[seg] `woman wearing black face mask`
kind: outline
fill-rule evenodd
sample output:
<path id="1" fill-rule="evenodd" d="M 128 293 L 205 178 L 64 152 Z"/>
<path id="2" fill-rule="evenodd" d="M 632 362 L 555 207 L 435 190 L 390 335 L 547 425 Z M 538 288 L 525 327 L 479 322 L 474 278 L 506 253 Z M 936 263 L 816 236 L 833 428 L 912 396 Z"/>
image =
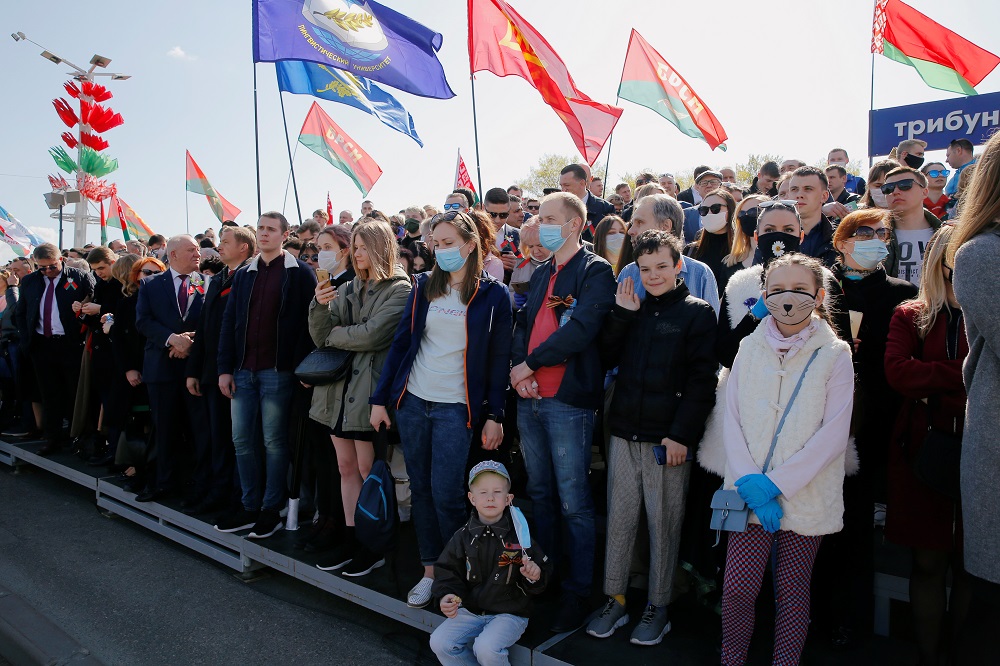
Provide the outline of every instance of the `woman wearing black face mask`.
<path id="1" fill-rule="evenodd" d="M 732 223 L 733 235 L 730 252 L 723 260 L 726 265 L 736 270 L 752 267 L 756 263 L 757 240 L 756 236 L 757 218 L 760 211 L 758 207 L 761 202 L 768 201 L 768 197 L 761 195 L 749 195 L 737 204 Z"/>
<path id="2" fill-rule="evenodd" d="M 757 258 L 754 265 L 735 272 L 727 282 L 721 302 L 716 347 L 716 353 L 723 366 L 730 368 L 738 350 L 741 340 L 754 331 L 767 312 L 762 303 L 758 303 L 764 269 L 775 258 L 798 251 L 802 236 L 802 226 L 793 200 L 766 200 L 758 205 L 757 225 L 753 235 L 757 245 Z M 842 291 L 834 284 L 827 294 L 827 303 L 833 319 L 834 328 L 842 339 L 850 341 L 850 324 L 845 309 L 838 306 Z"/>

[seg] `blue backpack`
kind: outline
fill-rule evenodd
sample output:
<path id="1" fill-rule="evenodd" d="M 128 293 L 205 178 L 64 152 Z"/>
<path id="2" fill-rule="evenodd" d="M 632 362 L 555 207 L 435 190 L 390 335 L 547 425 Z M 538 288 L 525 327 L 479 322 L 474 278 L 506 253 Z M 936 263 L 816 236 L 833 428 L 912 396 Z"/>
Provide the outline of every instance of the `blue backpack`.
<path id="1" fill-rule="evenodd" d="M 391 474 L 387 462 L 381 459 L 376 459 L 369 474 L 363 483 L 355 511 L 355 536 L 360 543 L 376 554 L 386 554 L 396 546 L 398 518 L 394 479 Z"/>

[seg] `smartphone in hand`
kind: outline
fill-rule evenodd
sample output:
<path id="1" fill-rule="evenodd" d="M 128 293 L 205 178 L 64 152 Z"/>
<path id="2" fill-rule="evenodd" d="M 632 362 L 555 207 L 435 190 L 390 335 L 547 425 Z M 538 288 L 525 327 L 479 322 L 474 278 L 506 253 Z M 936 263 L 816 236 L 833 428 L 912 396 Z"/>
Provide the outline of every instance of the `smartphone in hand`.
<path id="1" fill-rule="evenodd" d="M 329 282 L 330 278 L 329 270 L 318 268 L 316 270 L 317 281 L 320 283 Z"/>

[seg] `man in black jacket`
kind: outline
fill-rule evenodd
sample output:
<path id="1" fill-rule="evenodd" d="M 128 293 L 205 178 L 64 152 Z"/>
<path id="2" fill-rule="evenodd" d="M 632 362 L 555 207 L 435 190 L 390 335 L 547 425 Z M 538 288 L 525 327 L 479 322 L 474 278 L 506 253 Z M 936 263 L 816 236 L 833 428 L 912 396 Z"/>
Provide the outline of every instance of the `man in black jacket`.
<path id="1" fill-rule="evenodd" d="M 71 416 L 74 396 L 78 381 L 83 339 L 82 328 L 72 304 L 87 300 L 93 295 L 94 279 L 91 274 L 64 265 L 59 249 L 54 244 L 46 243 L 36 247 L 32 254 L 38 270 L 26 276 L 21 283 L 20 297 L 15 312 L 21 343 L 31 358 L 41 395 L 43 411 L 43 427 L 46 443 L 37 451 L 41 455 L 48 455 L 58 450 L 63 440 L 62 420 Z"/>
<path id="2" fill-rule="evenodd" d="M 560 175 L 560 190 L 574 194 L 584 203 L 586 214 L 586 223 L 583 233 L 583 240 L 592 242 L 594 229 L 599 222 L 606 216 L 616 214 L 614 206 L 606 201 L 591 194 L 587 188 L 588 172 L 581 164 L 571 164 L 563 168 Z"/>
<path id="3" fill-rule="evenodd" d="M 194 396 L 204 396 L 211 436 L 211 472 L 208 493 L 201 502 L 184 511 L 192 515 L 207 513 L 238 503 L 240 484 L 235 469 L 234 449 L 232 439 L 231 402 L 219 391 L 217 358 L 223 314 L 236 271 L 245 266 L 256 251 L 255 232 L 243 227 L 224 226 L 221 230 L 218 251 L 227 268 L 212 278 L 207 290 L 201 316 L 187 363 L 186 389 Z"/>
<path id="4" fill-rule="evenodd" d="M 514 334 L 511 382 L 518 396 L 518 421 L 528 478 L 527 492 L 532 501 L 539 542 L 550 555 L 554 555 L 560 514 L 570 536 L 561 552 L 570 556 L 570 574 L 562 581 L 563 597 L 551 627 L 556 633 L 578 628 L 587 614 L 586 605 L 593 579 L 595 536 L 594 507 L 588 481 L 595 412 L 603 402 L 603 377 L 596 340 L 604 318 L 614 303 L 615 280 L 610 264 L 582 246 L 581 236 L 587 215 L 581 199 L 567 191 L 544 197 L 540 211 L 540 242 L 555 254 L 531 276 L 528 299 L 524 307 L 518 312 Z"/>
<path id="5" fill-rule="evenodd" d="M 716 317 L 711 305 L 691 296 L 680 274 L 682 243 L 668 231 L 657 230 L 641 233 L 636 244 L 636 259 L 647 295 L 641 303 L 630 277 L 617 287 L 616 305 L 601 329 L 600 348 L 605 367 L 619 367 L 615 393 L 606 417 L 610 426 L 608 510 L 604 592 L 610 597 L 601 614 L 588 625 L 587 633 L 600 638 L 609 637 L 617 627 L 628 622 L 624 602 L 641 506 L 645 505 L 650 535 L 650 574 L 647 604 L 641 621 L 632 634 L 631 643 L 643 645 L 658 644 L 668 629 L 667 605 L 670 601 L 694 453 L 715 400 L 717 362 L 714 352 Z"/>

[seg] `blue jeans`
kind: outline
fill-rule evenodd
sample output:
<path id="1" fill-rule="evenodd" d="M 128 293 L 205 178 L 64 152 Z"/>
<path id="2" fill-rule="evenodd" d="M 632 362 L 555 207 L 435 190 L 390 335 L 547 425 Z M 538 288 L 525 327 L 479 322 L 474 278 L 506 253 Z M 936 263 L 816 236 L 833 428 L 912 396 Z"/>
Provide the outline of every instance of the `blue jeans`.
<path id="1" fill-rule="evenodd" d="M 509 666 L 508 652 L 507 648 L 515 644 L 528 626 L 528 618 L 510 614 L 488 615 L 476 615 L 463 608 L 459 608 L 457 616 L 446 620 L 435 629 L 430 638 L 430 647 L 443 666 L 478 666 Z"/>
<path id="2" fill-rule="evenodd" d="M 560 513 L 568 533 L 568 542 L 563 552 L 569 556 L 570 574 L 562 583 L 563 591 L 585 597 L 589 596 L 593 579 L 595 544 L 595 511 L 588 478 L 591 460 L 591 450 L 595 411 L 570 406 L 553 398 L 518 400 L 518 424 L 527 475 L 527 493 L 533 504 L 534 534 L 545 553 L 558 558 L 558 536 L 560 532 Z"/>
<path id="3" fill-rule="evenodd" d="M 233 375 L 236 388 L 232 403 L 232 433 L 239 476 L 243 494 L 243 507 L 249 511 L 264 509 L 278 511 L 284 506 L 287 494 L 286 484 L 290 457 L 288 447 L 288 420 L 294 384 L 294 374 L 271 369 L 259 371 L 239 370 Z M 262 424 L 264 448 L 263 461 L 255 443 L 259 439 L 255 436 L 258 423 Z M 263 494 L 260 487 L 261 465 L 266 467 L 266 484 Z"/>
<path id="4" fill-rule="evenodd" d="M 465 404 L 429 402 L 407 392 L 403 398 L 396 415 L 411 491 L 412 517 L 416 531 L 421 561 L 425 566 L 434 564 L 453 535 L 470 517 L 466 498 L 465 470 L 473 431 L 468 426 L 468 410 Z"/>

